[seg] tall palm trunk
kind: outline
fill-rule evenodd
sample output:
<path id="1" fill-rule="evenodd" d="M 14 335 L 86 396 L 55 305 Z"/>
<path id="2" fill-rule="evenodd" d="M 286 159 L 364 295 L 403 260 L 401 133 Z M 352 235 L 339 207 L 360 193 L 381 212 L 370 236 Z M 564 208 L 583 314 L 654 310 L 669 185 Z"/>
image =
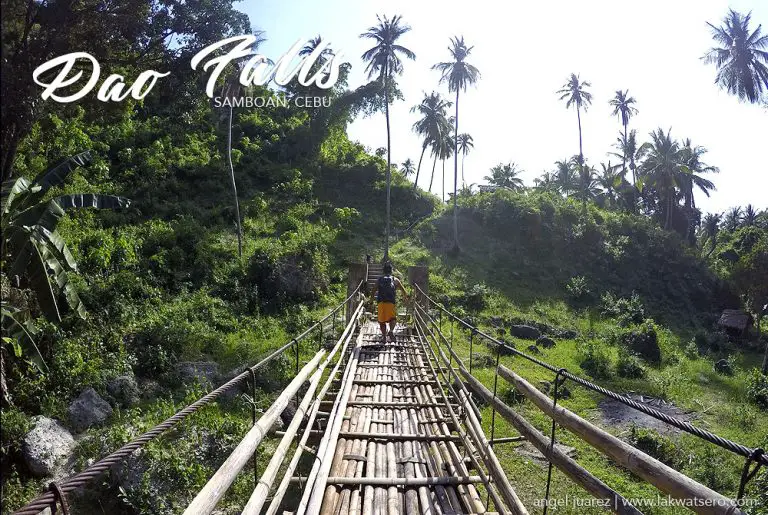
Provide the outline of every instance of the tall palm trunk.
<path id="1" fill-rule="evenodd" d="M 442 162 L 442 191 L 441 196 L 443 204 L 445 201 L 445 159 L 443 159 Z"/>
<path id="2" fill-rule="evenodd" d="M 462 158 L 462 166 L 461 170 L 462 182 L 462 187 L 465 188 L 466 186 L 466 184 L 464 174 L 464 165 L 465 155 L 463 155 Z"/>
<path id="3" fill-rule="evenodd" d="M 416 189 L 419 177 L 420 169 L 425 151 L 427 147 L 427 142 L 425 139 L 420 157 L 414 182 L 414 190 Z"/>
<path id="4" fill-rule="evenodd" d="M 386 236 L 384 257 L 385 261 L 388 260 L 389 254 L 390 232 L 390 200 L 391 178 L 391 152 L 389 107 L 388 86 L 388 74 L 387 65 L 385 64 L 383 72 L 384 76 L 385 100 L 385 112 L 387 132 L 387 159 L 386 182 Z"/>
<path id="5" fill-rule="evenodd" d="M 238 246 L 238 253 L 239 257 L 242 257 L 242 231 L 238 197 L 234 172 L 231 154 L 232 125 L 233 109 L 230 104 L 228 131 L 227 149 L 228 163 L 230 170 L 232 184 L 234 196 L 234 200 L 236 211 Z"/>
<path id="6" fill-rule="evenodd" d="M 580 110 L 578 106 L 577 107 L 577 115 L 579 135 L 579 156 L 580 164 L 583 165 L 583 161 L 584 161 L 583 157 L 582 138 L 582 130 L 580 118 Z"/>
<path id="7" fill-rule="evenodd" d="M 435 170 L 436 166 L 437 157 L 438 157 L 437 153 L 435 153 L 435 157 L 433 161 L 433 166 L 430 180 L 429 189 L 430 194 L 432 192 L 432 188 L 434 177 Z"/>
<path id="8" fill-rule="evenodd" d="M 454 137 L 454 185 L 453 208 L 453 223 L 454 243 L 454 247 L 456 250 L 459 248 L 458 235 L 457 185 L 458 179 L 458 133 L 459 111 L 459 96 L 460 88 L 456 88 L 455 118 Z M 463 177 L 463 167 L 462 169 L 462 179 Z"/>

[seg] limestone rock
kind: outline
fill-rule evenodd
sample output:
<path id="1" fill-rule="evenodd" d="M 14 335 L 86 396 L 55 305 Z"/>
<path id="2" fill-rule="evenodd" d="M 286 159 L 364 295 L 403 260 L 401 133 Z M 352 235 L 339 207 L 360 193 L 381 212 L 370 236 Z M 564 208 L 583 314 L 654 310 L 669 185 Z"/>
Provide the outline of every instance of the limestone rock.
<path id="1" fill-rule="evenodd" d="M 69 423 L 74 432 L 79 433 L 84 431 L 90 427 L 101 425 L 112 415 L 113 409 L 93 388 L 89 387 L 84 390 L 79 397 L 72 402 L 68 408 Z"/>
<path id="2" fill-rule="evenodd" d="M 511 325 L 510 328 L 510 334 L 513 336 L 521 339 L 534 340 L 538 339 L 541 335 L 541 332 L 537 328 L 527 325 Z"/>
<path id="3" fill-rule="evenodd" d="M 22 448 L 24 461 L 32 474 L 38 477 L 50 476 L 59 464 L 63 463 L 74 448 L 75 442 L 70 432 L 58 421 L 42 416 L 38 416 L 33 418 L 34 426 L 24 437 Z"/>
<path id="4" fill-rule="evenodd" d="M 139 390 L 135 378 L 129 375 L 122 375 L 114 378 L 108 382 L 106 386 L 107 392 L 113 401 L 115 405 L 126 408 L 131 407 L 138 403 L 139 399 Z"/>
<path id="5" fill-rule="evenodd" d="M 544 348 L 551 348 L 555 346 L 556 342 L 552 339 L 546 336 L 540 336 L 536 341 L 536 345 L 540 346 Z"/>
<path id="6" fill-rule="evenodd" d="M 188 384 L 196 382 L 205 385 L 211 386 L 217 384 L 219 380 L 219 372 L 217 363 L 208 361 L 203 361 L 199 362 L 181 362 L 176 365 L 176 371 L 182 384 Z"/>

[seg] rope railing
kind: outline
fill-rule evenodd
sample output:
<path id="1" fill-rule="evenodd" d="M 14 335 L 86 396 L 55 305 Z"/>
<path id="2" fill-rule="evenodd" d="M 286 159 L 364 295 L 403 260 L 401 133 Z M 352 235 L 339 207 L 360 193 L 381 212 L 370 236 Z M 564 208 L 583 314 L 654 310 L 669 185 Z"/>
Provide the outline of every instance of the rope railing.
<path id="1" fill-rule="evenodd" d="M 499 347 L 510 353 L 523 358 L 560 376 L 571 380 L 588 389 L 615 400 L 652 417 L 743 457 L 759 465 L 768 466 L 768 455 L 761 449 L 754 449 L 717 435 L 643 404 L 637 402 L 627 397 L 600 386 L 558 367 L 552 365 L 523 352 L 501 341 L 455 315 L 441 304 L 426 294 L 418 284 L 413 285 L 424 298 L 428 300 L 442 312 L 459 324 L 469 330 L 475 335 L 482 337 Z"/>
<path id="2" fill-rule="evenodd" d="M 327 314 L 289 342 L 275 350 L 258 362 L 241 373 L 167 419 L 142 435 L 78 473 L 60 482 L 50 483 L 49 491 L 33 500 L 23 507 L 16 511 L 11 515 L 35 515 L 49 507 L 55 512 L 56 503 L 66 507 L 65 495 L 81 487 L 103 474 L 114 466 L 127 458 L 134 452 L 179 423 L 186 418 L 230 390 L 237 386 L 247 378 L 252 377 L 255 371 L 283 354 L 289 349 L 295 347 L 298 356 L 298 344 L 312 333 L 315 329 L 322 328 L 322 324 L 341 310 L 359 293 L 364 281 L 361 281 L 355 289 L 346 299 Z"/>

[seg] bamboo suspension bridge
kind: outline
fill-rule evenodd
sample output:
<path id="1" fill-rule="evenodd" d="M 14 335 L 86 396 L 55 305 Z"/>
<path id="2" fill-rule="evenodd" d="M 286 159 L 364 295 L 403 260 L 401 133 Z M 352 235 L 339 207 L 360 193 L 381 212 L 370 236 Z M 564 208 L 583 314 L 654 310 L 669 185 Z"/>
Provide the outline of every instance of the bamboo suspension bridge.
<path id="1" fill-rule="evenodd" d="M 557 468 L 592 496 L 603 501 L 606 510 L 621 514 L 640 514 L 640 510 L 555 445 L 558 430 L 568 430 L 617 464 L 699 514 L 740 514 L 746 484 L 768 460 L 765 453 L 725 439 L 608 390 L 505 345 L 433 301 L 428 294 L 426 270 L 415 266 L 407 271 L 415 296 L 409 324 L 398 325 L 394 341 L 382 344 L 378 327 L 366 313 L 363 292 L 382 274 L 380 265 L 351 265 L 347 299 L 318 322 L 250 368 L 127 445 L 66 480 L 51 484 L 50 490 L 14 514 L 31 515 L 47 508 L 69 512 L 67 494 L 80 488 L 227 391 L 247 384 L 255 389 L 257 370 L 283 354 L 296 354 L 296 375 L 260 417 L 254 407 L 252 427 L 183 512 L 187 515 L 212 514 L 240 474 L 253 465 L 254 488 L 242 514 L 394 515 L 399 514 L 528 514 L 534 507 L 524 505 L 493 450 L 496 445 L 525 439 L 548 460 L 549 472 L 541 494 L 548 500 L 553 468 Z M 707 488 L 558 405 L 558 389 L 568 380 L 632 407 L 744 458 L 741 483 L 733 498 Z M 551 399 L 498 360 L 502 349 L 534 362 L 554 373 L 554 394 Z M 499 379 L 506 381 L 552 420 L 551 432 L 544 434 L 496 395 Z M 472 375 L 472 344 L 481 338 L 496 348 L 496 374 L 492 391 Z M 292 402 L 295 412 L 284 430 L 274 434 L 278 442 L 265 469 L 259 472 L 254 456 L 276 421 Z M 469 332 L 470 350 L 468 364 L 453 349 L 453 337 L 442 333 L 442 316 Z M 520 433 L 516 437 L 494 439 L 496 417 L 503 417 Z M 477 399 L 492 408 L 491 437 L 483 431 Z M 302 366 L 298 346 L 308 345 L 318 333 L 318 351 Z M 325 336 L 332 326 L 332 345 L 323 345 Z M 337 320 L 346 321 L 338 339 Z"/>

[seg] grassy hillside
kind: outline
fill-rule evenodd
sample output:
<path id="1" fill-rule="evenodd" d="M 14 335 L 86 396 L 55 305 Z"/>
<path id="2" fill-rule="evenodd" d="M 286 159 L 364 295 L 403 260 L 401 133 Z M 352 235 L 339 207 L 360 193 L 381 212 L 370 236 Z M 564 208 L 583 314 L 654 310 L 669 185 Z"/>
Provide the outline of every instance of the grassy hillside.
<path id="1" fill-rule="evenodd" d="M 760 344 L 730 341 L 714 327 L 719 308 L 739 306 L 720 274 L 716 274 L 695 250 L 641 217 L 611 212 L 545 194 L 499 192 L 462 199 L 459 222 L 461 253 L 453 253 L 452 219 L 448 211 L 420 224 L 413 236 L 396 244 L 393 254 L 400 265 L 418 264 L 430 267 L 430 292 L 448 308 L 517 348 L 613 390 L 661 399 L 679 416 L 727 438 L 756 448 L 768 444 L 768 414 L 763 395 L 767 382 L 758 374 L 763 352 Z M 744 460 L 696 438 L 661 426 L 652 428 L 615 423 L 603 396 L 566 383 L 570 396 L 563 405 L 721 493 L 734 496 Z M 565 430 L 558 432 L 562 443 L 575 448 L 579 462 L 628 498 L 655 498 L 658 491 L 616 466 Z M 547 467 L 514 451 L 515 443 L 496 447 L 512 482 L 528 507 L 543 497 Z M 513 323 L 548 328 L 550 335 L 572 330 L 575 339 L 553 336 L 556 346 L 529 348 L 534 342 L 513 337 L 507 328 Z M 536 386 L 553 381 L 553 373 L 523 359 L 504 355 L 500 360 Z M 528 402 L 511 393 L 509 385 L 500 380 L 501 395 L 547 435 L 551 422 Z M 475 374 L 491 388 L 493 383 L 492 357 L 492 349 L 475 340 Z M 554 473 L 552 498 L 583 497 L 588 495 L 561 473 Z M 633 335 L 654 336 L 661 359 L 642 358 L 633 347 Z M 765 494 L 768 477 L 763 473 L 751 486 L 750 495 L 762 501 L 751 513 L 764 513 L 767 507 Z M 443 321 L 444 331 L 453 331 L 458 353 L 469 360 L 469 335 Z M 514 428 L 497 417 L 496 436 L 516 436 Z M 714 364 L 725 359 L 733 371 L 720 374 Z M 490 408 L 484 408 L 484 424 L 490 432 Z M 739 238 L 722 236 L 721 245 L 725 248 Z M 643 509 L 650 513 L 669 513 L 672 508 Z M 763 230 L 757 241 L 768 236 Z"/>

